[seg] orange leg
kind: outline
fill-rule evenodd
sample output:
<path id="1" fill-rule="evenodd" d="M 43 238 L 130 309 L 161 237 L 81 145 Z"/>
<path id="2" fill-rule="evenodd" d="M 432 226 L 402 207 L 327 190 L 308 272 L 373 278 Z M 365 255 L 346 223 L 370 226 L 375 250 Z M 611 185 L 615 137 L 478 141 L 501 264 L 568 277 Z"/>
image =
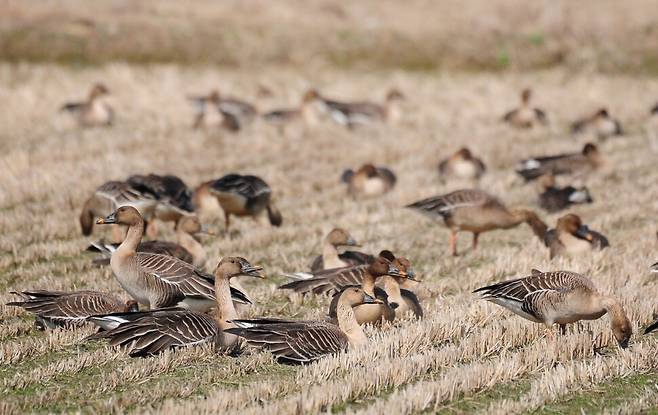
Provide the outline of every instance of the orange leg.
<path id="1" fill-rule="evenodd" d="M 457 234 L 456 230 L 452 229 L 451 228 L 451 232 L 449 241 L 449 245 L 451 253 L 454 257 L 458 255 L 457 250 Z"/>

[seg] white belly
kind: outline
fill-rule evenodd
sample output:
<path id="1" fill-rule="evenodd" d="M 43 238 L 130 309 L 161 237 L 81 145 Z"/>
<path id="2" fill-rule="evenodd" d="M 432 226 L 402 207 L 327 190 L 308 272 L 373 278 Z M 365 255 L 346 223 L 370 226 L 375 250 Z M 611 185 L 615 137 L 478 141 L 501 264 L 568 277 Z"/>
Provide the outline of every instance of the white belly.
<path id="1" fill-rule="evenodd" d="M 454 175 L 460 178 L 467 179 L 473 179 L 477 177 L 478 171 L 475 165 L 471 162 L 460 160 L 454 163 L 453 167 L 453 171 Z"/>

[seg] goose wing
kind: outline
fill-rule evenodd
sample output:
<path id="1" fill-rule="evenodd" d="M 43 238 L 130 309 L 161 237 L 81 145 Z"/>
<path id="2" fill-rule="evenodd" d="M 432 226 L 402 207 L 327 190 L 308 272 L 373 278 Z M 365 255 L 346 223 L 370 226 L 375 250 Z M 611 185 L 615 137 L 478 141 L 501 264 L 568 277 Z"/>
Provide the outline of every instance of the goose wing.
<path id="1" fill-rule="evenodd" d="M 271 188 L 267 183 L 258 177 L 249 175 L 229 174 L 210 183 L 210 191 L 216 193 L 229 193 L 238 194 L 248 199 L 257 197 L 263 195 L 267 195 L 271 194 Z"/>
<path id="2" fill-rule="evenodd" d="M 153 174 L 147 175 L 134 175 L 129 177 L 125 182 L 141 193 L 150 195 L 156 199 L 170 204 L 178 208 L 189 212 L 193 212 L 192 197 L 192 193 L 188 186 L 178 177 L 173 175 L 169 175 L 161 176 Z"/>
<path id="3" fill-rule="evenodd" d="M 291 289 L 299 293 L 308 293 L 319 294 L 334 293 L 339 291 L 344 287 L 348 285 L 361 285 L 365 273 L 368 265 L 358 265 L 350 267 L 336 268 L 308 273 L 298 273 L 287 275 L 296 279 L 296 280 L 280 286 L 279 289 Z"/>
<path id="4" fill-rule="evenodd" d="M 136 251 L 160 254 L 175 257 L 191 264 L 194 260 L 190 252 L 179 244 L 168 241 L 151 240 L 153 241 L 144 241 L 139 244 Z M 87 247 L 86 251 L 93 252 L 98 252 L 102 254 L 92 260 L 94 265 L 108 265 L 110 260 L 111 255 L 118 247 L 119 243 L 106 243 L 102 240 L 97 242 L 93 242 Z"/>
<path id="5" fill-rule="evenodd" d="M 496 198 L 483 191 L 475 189 L 462 189 L 443 195 L 427 198 L 416 202 L 406 206 L 407 208 L 411 208 L 431 217 L 441 216 L 446 218 L 452 215 L 454 211 L 463 208 L 473 208 L 482 207 L 486 205 L 493 204 L 502 205 Z"/>

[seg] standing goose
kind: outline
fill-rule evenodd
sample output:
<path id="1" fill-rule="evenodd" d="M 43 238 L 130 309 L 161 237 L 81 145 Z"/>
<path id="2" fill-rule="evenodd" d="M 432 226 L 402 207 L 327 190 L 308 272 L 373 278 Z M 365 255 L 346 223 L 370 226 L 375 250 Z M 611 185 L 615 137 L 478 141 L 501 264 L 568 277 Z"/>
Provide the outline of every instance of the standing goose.
<path id="1" fill-rule="evenodd" d="M 598 149 L 593 143 L 587 143 L 580 153 L 571 153 L 552 156 L 530 158 L 522 161 L 517 167 L 516 172 L 527 181 L 534 180 L 546 174 L 558 175 L 585 172 L 597 169 L 603 164 L 603 158 Z"/>
<path id="2" fill-rule="evenodd" d="M 434 220 L 442 218 L 445 224 L 451 231 L 449 242 L 451 254 L 457 256 L 457 232 L 462 231 L 473 232 L 473 251 L 477 246 L 479 234 L 498 229 L 509 229 L 517 226 L 522 223 L 527 223 L 535 233 L 545 230 L 546 226 L 533 211 L 522 209 L 509 209 L 495 197 L 481 190 L 473 189 L 462 189 L 443 195 L 427 198 L 411 204 L 405 207 L 416 210 Z"/>
<path id="3" fill-rule="evenodd" d="M 404 95 L 396 89 L 392 89 L 387 94 L 383 105 L 367 101 L 359 102 L 341 102 L 324 98 L 318 96 L 322 104 L 334 121 L 351 129 L 359 125 L 366 125 L 375 122 L 397 122 L 400 116 L 399 102 L 404 99 Z"/>
<path id="4" fill-rule="evenodd" d="M 602 294 L 596 288 L 591 280 L 577 273 L 566 271 L 543 272 L 532 269 L 532 275 L 527 277 L 499 283 L 477 289 L 473 293 L 480 293 L 483 299 L 487 300 L 506 308 L 518 315 L 533 322 L 545 324 L 549 330 L 555 323 L 563 327 L 567 324 L 583 320 L 595 320 L 608 313 L 610 317 L 613 334 L 621 348 L 626 348 L 632 333 L 632 327 L 621 304 L 615 297 Z"/>
<path id="5" fill-rule="evenodd" d="M 543 241 L 550 251 L 550 258 L 566 255 L 578 255 L 595 250 L 600 250 L 610 246 L 607 238 L 598 232 L 592 231 L 585 225 L 583 225 L 580 217 L 574 214 L 567 214 L 558 219 L 556 227 L 546 232 Z"/>
<path id="6" fill-rule="evenodd" d="M 279 109 L 270 111 L 266 113 L 262 116 L 265 121 L 269 123 L 281 126 L 301 119 L 309 125 L 313 125 L 317 123 L 316 114 L 312 105 L 320 99 L 318 92 L 314 90 L 308 90 L 302 97 L 300 105 L 298 108 Z"/>
<path id="7" fill-rule="evenodd" d="M 263 180 L 257 176 L 249 175 L 229 174 L 216 180 L 209 185 L 209 189 L 210 194 L 214 195 L 224 212 L 225 218 L 225 228 L 228 232 L 230 223 L 230 215 L 241 216 L 250 216 L 255 218 L 266 210 L 271 225 L 279 227 L 282 223 L 282 217 L 272 200 L 272 191 L 269 185 Z"/>
<path id="8" fill-rule="evenodd" d="M 338 254 L 338 248 L 345 246 L 359 246 L 355 239 L 346 230 L 339 228 L 335 228 L 327 235 L 324 241 L 323 254 L 315 258 L 311 266 L 311 272 L 323 270 L 350 266 L 366 264 L 372 261 L 373 256 L 356 251 L 346 251 L 342 253 Z"/>
<path id="9" fill-rule="evenodd" d="M 109 94 L 108 88 L 102 83 L 97 83 L 90 90 L 87 100 L 80 102 L 72 102 L 66 103 L 61 107 L 61 111 L 66 111 L 70 113 L 74 116 L 81 127 L 111 126 L 114 119 L 114 111 L 108 104 L 101 99 L 102 96 Z"/>
<path id="10" fill-rule="evenodd" d="M 395 185 L 397 179 L 393 171 L 383 166 L 377 167 L 370 163 L 362 165 L 355 173 L 352 169 L 345 170 L 340 179 L 348 185 L 348 193 L 354 197 L 375 197 L 380 196 L 390 191 Z"/>
<path id="11" fill-rule="evenodd" d="M 486 172 L 486 166 L 479 158 L 475 157 L 469 149 L 465 147 L 459 150 L 448 158 L 441 161 L 438 166 L 439 174 L 443 177 L 453 177 L 458 179 L 477 180 Z"/>
<path id="12" fill-rule="evenodd" d="M 225 333 L 225 330 L 236 326 L 231 322 L 238 318 L 231 297 L 230 279 L 239 276 L 263 278 L 260 267 L 252 266 L 245 258 L 235 257 L 226 257 L 220 261 L 215 271 L 214 290 L 217 294 L 214 309 L 210 315 L 182 309 L 170 309 L 131 313 L 118 313 L 93 316 L 89 320 L 108 331 L 89 336 L 89 339 L 107 338 L 112 346 L 118 346 L 127 348 L 131 356 L 142 356 L 160 353 L 168 349 L 208 343 L 213 343 L 217 351 L 232 352 L 237 349 L 237 336 Z"/>
<path id="13" fill-rule="evenodd" d="M 141 252 L 136 251 L 143 235 L 144 229 L 144 222 L 138 211 L 130 206 L 123 206 L 113 213 L 97 221 L 98 224 L 119 224 L 129 226 L 126 238 L 112 254 L 110 261 L 111 268 L 117 280 L 124 290 L 140 303 L 152 309 L 176 306 L 201 312 L 206 312 L 216 304 L 214 277 L 177 258 L 160 254 Z M 246 295 L 235 290 L 239 300 L 245 301 Z"/>
<path id="14" fill-rule="evenodd" d="M 592 115 L 574 122 L 571 127 L 572 133 L 576 134 L 590 131 L 594 133 L 600 141 L 615 136 L 623 135 L 623 132 L 621 124 L 617 119 L 612 118 L 606 108 L 601 108 Z"/>
<path id="15" fill-rule="evenodd" d="M 20 297 L 22 301 L 10 302 L 5 305 L 21 307 L 36 316 L 35 325 L 40 331 L 46 328 L 53 329 L 59 327 L 77 327 L 85 323 L 87 317 L 98 314 L 121 312 L 137 311 L 137 302 L 130 300 L 126 302 L 115 296 L 101 292 L 89 291 L 66 292 L 39 290 L 11 292 Z"/>
<path id="16" fill-rule="evenodd" d="M 336 307 L 337 325 L 323 321 L 300 321 L 264 318 L 260 319 L 248 319 L 233 320 L 234 328 L 225 329 L 225 332 L 244 338 L 250 345 L 267 349 L 282 363 L 309 363 L 326 356 L 343 352 L 349 348 L 358 347 L 366 343 L 367 339 L 362 329 L 356 320 L 353 307 L 363 304 L 377 303 L 378 301 L 358 287 L 349 287 L 339 293 Z"/>
<path id="17" fill-rule="evenodd" d="M 544 111 L 538 108 L 534 108 L 529 104 L 532 96 L 532 90 L 526 87 L 521 94 L 521 104 L 519 108 L 509 111 L 503 116 L 503 120 L 513 126 L 519 128 L 530 128 L 538 124 L 546 125 L 548 123 L 546 115 Z"/>
<path id="18" fill-rule="evenodd" d="M 572 186 L 561 187 L 556 187 L 555 183 L 555 179 L 553 175 L 549 174 L 541 177 L 540 183 L 542 187 L 542 191 L 539 196 L 539 206 L 549 212 L 556 212 L 567 208 L 575 204 L 593 203 L 593 200 L 587 187 L 576 188 Z"/>

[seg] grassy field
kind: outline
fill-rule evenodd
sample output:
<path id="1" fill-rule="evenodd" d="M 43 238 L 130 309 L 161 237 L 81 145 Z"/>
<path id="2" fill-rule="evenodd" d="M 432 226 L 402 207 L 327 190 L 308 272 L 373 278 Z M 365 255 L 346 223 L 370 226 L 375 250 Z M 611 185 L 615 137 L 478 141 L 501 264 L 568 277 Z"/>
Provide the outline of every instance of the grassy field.
<path id="1" fill-rule="evenodd" d="M 255 303 L 246 314 L 318 319 L 326 313 L 328 299 L 305 301 L 275 288 L 286 279 L 279 274 L 307 269 L 325 234 L 336 225 L 347 228 L 369 253 L 388 248 L 410 259 L 423 282 L 419 292 L 426 316 L 422 321 L 403 320 L 382 329 L 368 329 L 368 347 L 302 367 L 278 365 L 267 354 L 249 352 L 238 358 L 215 355 L 209 348 L 194 348 L 145 359 L 133 359 L 103 344 L 80 341 L 94 330 L 36 332 L 29 315 L 13 307 L 0 306 L 0 413 L 50 412 L 115 413 L 465 413 L 655 413 L 658 406 L 658 337 L 639 333 L 653 319 L 658 283 L 647 267 L 658 258 L 656 237 L 658 122 L 647 114 L 657 99 L 658 79 L 648 76 L 657 19 L 648 2 L 636 1 L 633 8 L 607 0 L 588 16 L 587 8 L 564 2 L 545 9 L 481 4 L 469 21 L 449 2 L 441 2 L 452 23 L 436 27 L 420 10 L 426 2 L 414 1 L 415 13 L 385 1 L 372 18 L 382 22 L 362 60 L 331 59 L 330 52 L 349 46 L 345 56 L 357 56 L 367 25 L 354 24 L 370 14 L 368 6 L 285 1 L 279 9 L 267 9 L 260 3 L 207 2 L 181 16 L 180 7 L 152 1 L 133 10 L 125 2 L 94 3 L 91 9 L 79 8 L 80 1 L 33 3 L 28 13 L 22 3 L 2 2 L 3 34 L 24 28 L 31 43 L 12 42 L 0 48 L 0 100 L 6 104 L 0 117 L 0 305 L 13 299 L 10 290 L 33 288 L 60 290 L 91 289 L 122 293 L 109 268 L 93 268 L 77 220 L 83 201 L 104 181 L 147 172 L 179 174 L 190 186 L 232 172 L 257 174 L 270 183 L 285 221 L 281 229 L 247 220 L 235 220 L 233 235 L 206 237 L 207 268 L 214 267 L 221 256 L 239 255 L 263 267 L 269 279 L 246 284 Z M 401 207 L 416 200 L 469 185 L 438 180 L 437 162 L 467 144 L 490 168 L 479 185 L 512 206 L 535 209 L 552 226 L 559 215 L 538 211 L 535 186 L 522 183 L 513 170 L 515 163 L 528 156 L 579 150 L 592 137 L 569 135 L 569 122 L 603 105 L 623 122 L 627 135 L 599 144 L 608 164 L 600 171 L 579 181 L 590 187 L 595 203 L 570 210 L 610 239 L 611 248 L 582 258 L 548 260 L 548 252 L 527 227 L 482 235 L 477 253 L 466 250 L 471 238 L 460 237 L 461 257 L 448 256 L 448 231 Z M 579 271 L 622 300 L 636 331 L 627 350 L 618 350 L 607 319 L 580 324 L 556 340 L 545 338 L 543 328 L 479 299 L 470 291 L 491 282 L 528 275 L 531 269 Z M 391 86 L 406 94 L 402 122 L 348 131 L 326 120 L 315 127 L 294 126 L 283 133 L 259 122 L 235 135 L 215 128 L 192 131 L 193 110 L 184 96 L 208 91 L 212 87 L 255 101 L 260 110 L 296 104 L 309 86 L 336 98 L 381 100 Z M 112 48 L 98 40 L 83 48 L 81 57 L 66 56 L 68 40 L 58 43 L 46 35 L 61 22 L 90 17 L 110 34 L 144 26 L 144 37 Z M 90 83 L 105 81 L 118 116 L 114 127 L 80 131 L 58 108 L 66 100 L 85 97 Z M 381 199 L 353 202 L 339 180 L 342 170 L 369 161 L 389 166 L 398 174 L 397 188 Z M 524 36 L 534 35 L 533 22 L 544 21 L 538 48 L 563 51 L 564 60 L 535 65 L 526 49 L 512 53 L 503 68 L 544 70 L 471 71 L 478 68 L 499 69 L 491 33 L 512 39 L 502 16 L 524 24 L 508 26 Z M 532 85 L 536 103 L 548 112 L 550 126 L 528 131 L 513 130 L 500 122 L 500 115 L 517 104 L 519 90 Z M 194 47 L 179 56 L 175 33 L 186 33 L 194 40 L 205 29 L 211 44 L 217 26 L 246 22 L 238 46 L 220 43 L 217 50 Z M 419 46 L 408 64 L 393 65 L 395 53 L 407 41 Z M 568 37 L 550 23 L 551 10 L 565 15 L 573 32 Z M 318 26 L 299 18 L 307 8 L 327 15 Z M 309 46 L 298 51 L 280 45 L 303 36 Z M 256 99 L 259 84 L 272 89 L 273 97 Z M 73 37 L 90 24 L 83 21 L 70 29 Z M 231 60 L 221 61 L 223 46 L 232 51 Z M 71 59 L 91 66 L 53 64 Z M 338 43 L 342 27 L 355 31 Z M 396 11 L 417 25 L 397 22 Z M 416 56 L 431 56 L 429 63 L 416 64 Z M 458 53 L 443 48 L 451 38 Z M 389 49 L 374 52 L 381 38 Z M 96 14 L 105 7 L 112 20 Z M 173 230 L 165 228 L 163 238 L 173 238 Z M 483 23 L 464 33 L 471 21 Z M 222 229 L 221 217 L 212 226 Z"/>

